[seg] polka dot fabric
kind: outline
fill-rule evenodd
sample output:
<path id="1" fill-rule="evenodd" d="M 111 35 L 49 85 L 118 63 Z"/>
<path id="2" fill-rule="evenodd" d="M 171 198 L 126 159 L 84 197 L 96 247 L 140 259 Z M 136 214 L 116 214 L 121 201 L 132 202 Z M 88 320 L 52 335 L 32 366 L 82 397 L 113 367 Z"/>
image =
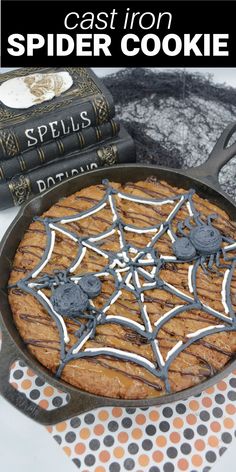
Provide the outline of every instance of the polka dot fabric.
<path id="1" fill-rule="evenodd" d="M 226 450 L 236 435 L 236 370 L 230 376 L 196 397 L 192 397 L 187 400 L 160 407 L 142 408 L 101 408 L 46 428 L 70 459 L 81 472 L 124 472 L 128 471 L 141 472 L 208 472 L 216 461 Z M 67 402 L 66 395 L 47 384 L 23 363 L 19 360 L 12 365 L 9 378 L 11 384 L 40 406 L 47 409 L 59 408 Z"/>

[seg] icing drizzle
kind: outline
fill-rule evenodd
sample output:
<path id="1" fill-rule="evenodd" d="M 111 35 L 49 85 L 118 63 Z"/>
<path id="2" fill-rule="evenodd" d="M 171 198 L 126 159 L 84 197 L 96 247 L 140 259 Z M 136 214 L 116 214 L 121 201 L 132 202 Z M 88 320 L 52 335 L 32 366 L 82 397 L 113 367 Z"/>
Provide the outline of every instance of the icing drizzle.
<path id="1" fill-rule="evenodd" d="M 24 278 L 18 281 L 15 286 L 35 297 L 43 306 L 56 323 L 60 334 L 61 360 L 56 376 L 61 375 L 66 364 L 73 359 L 107 356 L 124 361 L 134 362 L 165 382 L 166 391 L 170 392 L 168 373 L 171 363 L 184 349 L 205 336 L 225 331 L 236 331 L 236 318 L 231 299 L 230 286 L 236 264 L 236 256 L 227 257 L 227 253 L 236 249 L 236 242 L 222 237 L 222 241 L 231 242 L 228 246 L 220 248 L 217 253 L 205 255 L 209 258 L 209 266 L 211 269 L 215 259 L 218 264 L 220 255 L 230 262 L 223 278 L 221 295 L 224 313 L 219 312 L 201 302 L 198 297 L 196 280 L 198 268 L 201 264 L 204 270 L 205 256 L 195 251 L 191 251 L 191 264 L 188 271 L 188 284 L 190 295 L 187 295 L 162 279 L 160 273 L 167 263 L 175 264 L 186 263 L 186 258 L 181 260 L 176 247 L 179 236 L 174 233 L 172 223 L 178 212 L 185 203 L 194 227 L 187 220 L 177 226 L 184 239 L 189 236 L 183 232 L 186 225 L 198 239 L 198 227 L 202 234 L 209 232 L 211 222 L 209 217 L 208 226 L 204 224 L 195 208 L 192 198 L 194 190 L 165 199 L 142 198 L 118 191 L 106 180 L 102 182 L 105 188 L 105 195 L 98 203 L 88 210 L 73 215 L 53 218 L 35 217 L 45 226 L 47 242 L 43 256 L 37 266 Z M 56 312 L 50 300 L 42 290 L 49 288 L 53 291 L 58 286 L 68 283 L 79 284 L 82 276 L 72 275 L 83 260 L 88 249 L 102 256 L 106 262 L 102 272 L 85 274 L 100 277 L 112 276 L 115 283 L 113 292 L 102 307 L 97 309 L 90 298 L 85 312 L 80 311 L 75 319 L 79 327 L 75 334 L 78 341 L 68 349 L 69 337 L 63 315 Z M 176 316 L 189 310 L 200 310 L 215 317 L 217 323 L 186 335 L 184 341 L 178 341 L 168 353 L 165 360 L 160 351 L 157 337 L 160 330 L 166 323 Z M 107 347 L 96 348 L 86 347 L 86 342 L 95 337 L 97 325 L 116 324 L 133 331 L 142 337 L 152 348 L 154 361 L 129 351 Z M 159 225 L 140 228 L 123 222 L 117 211 L 115 198 L 155 207 L 170 204 L 176 204 L 165 220 Z M 53 255 L 57 231 L 74 241 L 79 246 L 76 258 L 66 270 L 39 276 Z M 111 211 L 113 221 L 109 229 L 101 233 L 82 238 L 63 226 L 67 223 L 72 223 L 93 215 L 106 207 Z M 145 300 L 145 293 L 159 288 L 179 298 L 180 304 L 165 313 L 152 325 Z M 139 307 L 142 324 L 124 316 L 109 314 L 109 309 L 122 295 L 124 290 L 132 292 Z M 150 240 L 145 248 L 136 248 L 126 241 L 126 232 L 150 234 Z M 156 243 L 166 233 L 173 245 L 173 256 L 159 255 L 154 247 Z M 114 234 L 118 233 L 120 248 L 118 253 L 101 249 L 99 242 Z M 221 238 L 219 231 L 215 229 L 215 232 L 220 244 Z"/>

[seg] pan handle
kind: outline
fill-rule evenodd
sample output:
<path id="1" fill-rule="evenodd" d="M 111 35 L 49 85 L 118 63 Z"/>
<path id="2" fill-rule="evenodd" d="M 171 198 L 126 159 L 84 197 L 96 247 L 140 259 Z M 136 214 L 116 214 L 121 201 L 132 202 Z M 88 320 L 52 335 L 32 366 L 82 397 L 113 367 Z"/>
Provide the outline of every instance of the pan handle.
<path id="1" fill-rule="evenodd" d="M 0 352 L 0 394 L 9 402 L 21 412 L 30 418 L 43 425 L 52 425 L 100 406 L 104 406 L 104 400 L 89 395 L 82 392 L 77 391 L 72 388 L 68 387 L 66 389 L 70 396 L 70 399 L 67 404 L 54 410 L 45 410 L 26 397 L 24 393 L 17 391 L 9 382 L 9 371 L 11 366 L 17 359 L 22 358 L 22 354 L 18 350 L 18 349 L 5 328 L 1 323 L 2 339 L 2 348 Z"/>
<path id="2" fill-rule="evenodd" d="M 236 155 L 236 142 L 229 146 L 228 145 L 229 142 L 236 130 L 236 121 L 227 126 L 219 138 L 214 147 L 207 160 L 201 165 L 197 167 L 193 168 L 187 169 L 185 173 L 189 176 L 192 177 L 200 178 L 206 181 L 210 181 L 212 183 L 217 186 L 219 185 L 218 180 L 218 176 L 221 169 L 228 161 Z"/>

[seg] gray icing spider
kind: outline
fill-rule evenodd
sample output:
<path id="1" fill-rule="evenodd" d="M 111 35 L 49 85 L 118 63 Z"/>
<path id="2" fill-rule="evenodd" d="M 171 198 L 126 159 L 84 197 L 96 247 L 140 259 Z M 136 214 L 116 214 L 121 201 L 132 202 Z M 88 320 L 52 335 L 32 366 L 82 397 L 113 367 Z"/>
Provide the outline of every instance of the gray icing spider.
<path id="1" fill-rule="evenodd" d="M 177 259 L 183 261 L 198 260 L 203 270 L 207 275 L 208 271 L 221 273 L 213 268 L 214 263 L 217 268 L 229 268 L 228 264 L 220 263 L 220 256 L 223 256 L 225 260 L 232 260 L 226 256 L 226 252 L 222 246 L 222 242 L 232 243 L 233 240 L 222 235 L 220 231 L 212 225 L 212 220 L 217 218 L 217 214 L 212 214 L 207 217 L 207 223 L 203 222 L 197 212 L 194 216 L 195 225 L 192 225 L 190 221 L 192 216 L 185 219 L 184 222 L 180 222 L 177 226 L 180 237 L 176 236 L 175 240 L 173 243 L 173 251 Z M 184 232 L 186 228 L 190 231 L 188 233 Z"/>

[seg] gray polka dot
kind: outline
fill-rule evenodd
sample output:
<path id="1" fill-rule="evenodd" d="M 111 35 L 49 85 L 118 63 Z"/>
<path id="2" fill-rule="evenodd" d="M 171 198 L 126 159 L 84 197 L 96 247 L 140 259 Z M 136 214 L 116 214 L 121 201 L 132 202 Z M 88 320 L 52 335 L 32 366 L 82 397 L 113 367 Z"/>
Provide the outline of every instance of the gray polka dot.
<path id="1" fill-rule="evenodd" d="M 176 412 L 180 414 L 184 414 L 186 411 L 186 406 L 182 403 L 180 403 L 176 405 Z"/>
<path id="2" fill-rule="evenodd" d="M 117 431 L 118 427 L 118 423 L 115 421 L 111 421 L 108 423 L 108 427 L 109 431 L 113 432 Z"/>
<path id="3" fill-rule="evenodd" d="M 73 463 L 79 468 L 81 467 L 81 462 L 78 458 L 74 458 L 73 460 L 72 458 Z"/>
<path id="4" fill-rule="evenodd" d="M 174 472 L 174 468 L 175 468 L 173 464 L 169 462 L 168 462 L 164 464 L 163 468 L 164 472 Z"/>
<path id="5" fill-rule="evenodd" d="M 164 417 L 169 418 L 173 415 L 173 411 L 172 408 L 168 407 L 165 407 L 162 412 Z"/>
<path id="6" fill-rule="evenodd" d="M 200 412 L 200 419 L 203 421 L 208 421 L 210 417 L 210 415 L 208 411 L 204 410 Z"/>
<path id="7" fill-rule="evenodd" d="M 23 368 L 27 366 L 26 365 L 25 362 L 21 361 L 19 361 L 19 366 Z"/>
<path id="8" fill-rule="evenodd" d="M 80 418 L 76 417 L 75 417 L 71 419 L 70 422 L 70 426 L 74 428 L 76 428 L 80 426 L 81 425 L 81 421 Z"/>
<path id="9" fill-rule="evenodd" d="M 122 419 L 122 426 L 125 428 L 130 428 L 132 425 L 132 420 L 130 418 L 126 417 Z"/>
<path id="10" fill-rule="evenodd" d="M 139 450 L 139 448 L 138 444 L 134 443 L 130 443 L 128 447 L 128 452 L 131 454 L 137 454 Z"/>
<path id="11" fill-rule="evenodd" d="M 214 417 L 218 418 L 222 417 L 223 413 L 222 409 L 220 407 L 217 407 L 213 408 L 212 412 L 214 416 Z"/>
<path id="12" fill-rule="evenodd" d="M 217 394 L 216 393 L 215 398 L 216 403 L 221 404 L 223 404 L 225 401 L 225 397 L 221 394 Z"/>
<path id="13" fill-rule="evenodd" d="M 125 469 L 128 470 L 133 470 L 133 469 L 135 465 L 135 463 L 133 459 L 131 458 L 127 458 L 126 460 L 125 458 L 124 465 Z"/>
<path id="14" fill-rule="evenodd" d="M 36 386 L 40 387 L 44 385 L 45 385 L 45 381 L 39 377 L 36 377 L 35 382 Z"/>
<path id="15" fill-rule="evenodd" d="M 63 401 L 61 397 L 57 396 L 58 397 L 54 397 L 52 401 L 53 406 L 58 407 L 60 407 L 62 405 Z"/>
<path id="16" fill-rule="evenodd" d="M 185 438 L 188 439 L 192 439 L 194 436 L 194 431 L 192 429 L 188 428 L 186 428 L 183 433 Z"/>
<path id="17" fill-rule="evenodd" d="M 149 470 L 148 472 L 160 472 L 160 469 L 158 467 L 154 466 L 152 466 Z"/>
<path id="18" fill-rule="evenodd" d="M 129 414 L 134 414 L 136 412 L 136 408 L 126 408 L 126 413 Z"/>
<path id="19" fill-rule="evenodd" d="M 142 446 L 145 451 L 148 451 L 152 449 L 153 445 L 152 441 L 148 439 L 146 439 L 142 442 Z"/>
<path id="20" fill-rule="evenodd" d="M 224 443 L 228 444 L 231 443 L 232 439 L 232 435 L 230 433 L 226 432 L 224 432 L 221 436 L 222 439 Z"/>
<path id="21" fill-rule="evenodd" d="M 216 454 L 212 451 L 208 451 L 205 456 L 208 462 L 213 463 L 216 461 Z"/>
<path id="22" fill-rule="evenodd" d="M 105 437 L 103 441 L 105 446 L 109 447 L 113 445 L 114 444 L 114 440 L 113 436 L 109 435 L 105 436 Z"/>
<path id="23" fill-rule="evenodd" d="M 236 392 L 231 390 L 230 390 L 227 395 L 230 401 L 235 401 L 236 399 Z"/>
<path id="24" fill-rule="evenodd" d="M 219 450 L 219 455 L 222 456 L 223 454 L 227 449 L 226 447 L 221 447 Z"/>
<path id="25" fill-rule="evenodd" d="M 231 378 L 229 382 L 230 386 L 234 388 L 236 388 L 236 378 Z"/>
<path id="26" fill-rule="evenodd" d="M 173 458 L 172 459 L 176 457 L 178 453 L 176 448 L 174 447 L 169 447 L 167 450 L 167 454 L 169 458 Z"/>
<path id="27" fill-rule="evenodd" d="M 209 472 L 211 469 L 212 468 L 208 466 L 203 468 L 203 472 Z"/>
<path id="28" fill-rule="evenodd" d="M 62 443 L 62 438 L 58 435 L 54 435 L 53 437 L 59 445 Z"/>
<path id="29" fill-rule="evenodd" d="M 163 432 L 165 432 L 169 431 L 170 427 L 169 423 L 166 421 L 161 421 L 159 425 L 159 429 Z"/>
<path id="30" fill-rule="evenodd" d="M 13 374 L 14 379 L 18 380 L 22 378 L 24 374 L 23 371 L 18 369 L 19 370 L 14 371 Z"/>
<path id="31" fill-rule="evenodd" d="M 89 446 L 91 450 L 95 450 L 94 451 L 99 449 L 100 445 L 100 441 L 96 439 L 92 439 L 89 443 Z"/>
<path id="32" fill-rule="evenodd" d="M 114 462 L 110 464 L 109 469 L 110 472 L 120 472 L 121 468 L 119 464 L 119 463 Z"/>
<path id="33" fill-rule="evenodd" d="M 86 424 L 93 424 L 95 420 L 95 416 L 93 414 L 89 413 L 85 415 L 84 420 Z"/>
<path id="34" fill-rule="evenodd" d="M 65 435 L 65 440 L 69 443 L 70 443 L 74 442 L 76 438 L 76 434 L 74 432 L 70 431 Z"/>
<path id="35" fill-rule="evenodd" d="M 36 389 L 32 389 L 34 390 L 31 390 L 29 395 L 32 400 L 37 400 L 40 396 L 40 392 Z"/>
<path id="36" fill-rule="evenodd" d="M 187 455 L 188 454 L 191 452 L 191 447 L 189 443 L 183 443 L 180 448 L 182 453 Z"/>
<path id="37" fill-rule="evenodd" d="M 94 465 L 96 460 L 94 455 L 93 454 L 89 454 L 85 457 L 84 461 L 87 466 L 92 466 Z"/>
<path id="38" fill-rule="evenodd" d="M 200 424 L 197 428 L 197 431 L 199 435 L 204 436 L 206 435 L 208 431 L 206 427 L 207 426 L 201 425 Z"/>

